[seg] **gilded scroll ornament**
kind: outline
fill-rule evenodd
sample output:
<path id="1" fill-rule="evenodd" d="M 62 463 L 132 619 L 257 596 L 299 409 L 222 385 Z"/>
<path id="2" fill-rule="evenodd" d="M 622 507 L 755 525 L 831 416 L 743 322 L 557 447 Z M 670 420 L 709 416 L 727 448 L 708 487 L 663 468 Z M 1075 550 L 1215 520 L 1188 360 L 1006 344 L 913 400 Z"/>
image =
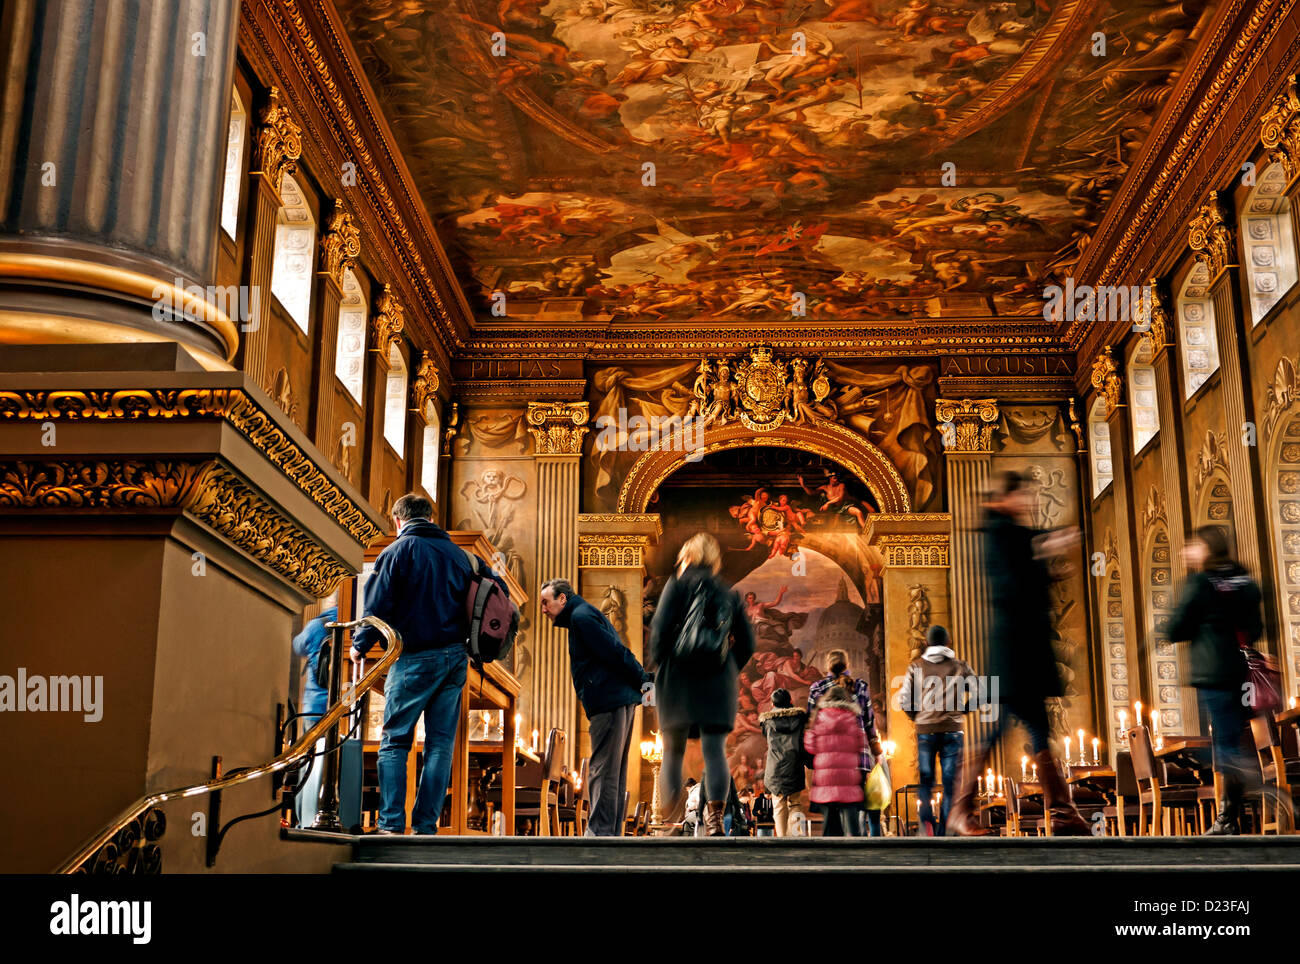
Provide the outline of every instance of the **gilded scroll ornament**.
<path id="1" fill-rule="evenodd" d="M 286 108 L 279 102 L 280 93 L 277 87 L 272 86 L 268 93 L 268 102 L 261 114 L 261 125 L 257 137 L 255 169 L 263 174 L 278 192 L 283 174 L 293 172 L 302 151 L 301 128 L 290 119 Z"/>
<path id="2" fill-rule="evenodd" d="M 404 329 L 404 310 L 400 301 L 394 293 L 391 284 L 385 284 L 382 292 L 377 301 L 377 312 L 372 321 L 373 335 L 373 343 L 372 350 L 378 352 L 383 358 L 387 359 L 393 346 L 399 339 Z"/>
<path id="3" fill-rule="evenodd" d="M 1076 452 L 1085 452 L 1087 448 L 1085 443 L 1084 428 L 1077 415 L 1076 400 L 1072 395 L 1069 400 L 1069 416 L 1070 428 L 1076 438 Z"/>
<path id="4" fill-rule="evenodd" d="M 992 452 L 993 431 L 1000 417 L 996 399 L 937 399 L 935 405 L 936 417 L 941 429 L 944 447 L 947 452 L 978 453 Z"/>
<path id="5" fill-rule="evenodd" d="M 530 402 L 526 414 L 526 420 L 534 440 L 535 455 L 576 455 L 581 453 L 583 439 L 589 430 L 587 424 L 589 415 L 587 402 Z"/>
<path id="6" fill-rule="evenodd" d="M 1291 76 L 1284 88 L 1276 97 L 1262 118 L 1261 141 L 1269 153 L 1269 161 L 1281 164 L 1288 181 L 1296 177 L 1300 170 L 1300 90 L 1297 86 L 1297 76 Z"/>
<path id="7" fill-rule="evenodd" d="M 1105 346 L 1094 360 L 1091 373 L 1091 384 L 1099 392 L 1105 403 L 1105 412 L 1107 416 L 1121 405 L 1122 381 L 1117 369 L 1110 346 Z"/>
<path id="8" fill-rule="evenodd" d="M 1171 344 L 1172 325 L 1170 315 L 1156 280 L 1151 278 L 1143 288 L 1144 294 L 1136 306 L 1134 330 L 1142 332 L 1142 340 L 1151 359 L 1155 358 L 1159 353 Z"/>
<path id="9" fill-rule="evenodd" d="M 1222 192 L 1212 191 L 1190 223 L 1188 240 L 1197 260 L 1207 265 L 1212 279 L 1216 278 L 1224 268 L 1233 263 L 1234 238 Z"/>
<path id="10" fill-rule="evenodd" d="M 427 409 L 429 404 L 435 397 L 440 384 L 438 373 L 429 352 L 425 351 L 417 368 L 412 385 L 412 390 L 414 402 L 413 410 L 427 417 Z"/>
<path id="11" fill-rule="evenodd" d="M 1229 471 L 1226 456 L 1225 434 L 1221 433 L 1216 434 L 1212 430 L 1208 430 L 1197 456 L 1195 487 L 1195 498 L 1199 500 L 1201 492 L 1207 480 L 1218 470 L 1226 475 Z"/>
<path id="12" fill-rule="evenodd" d="M 329 275 L 341 289 L 344 282 L 344 272 L 351 269 L 361 252 L 360 231 L 349 214 L 345 211 L 341 200 L 335 199 L 333 210 L 320 243 L 320 270 Z"/>
<path id="13" fill-rule="evenodd" d="M 1145 504 L 1142 511 L 1141 520 L 1141 525 L 1144 536 L 1155 523 L 1167 523 L 1165 502 L 1156 485 L 1152 484 L 1149 488 Z"/>
<path id="14" fill-rule="evenodd" d="M 1284 356 L 1279 359 L 1272 381 L 1266 391 L 1266 405 L 1263 425 L 1265 437 L 1271 437 L 1282 416 L 1294 403 L 1300 395 L 1300 376 L 1297 363 Z M 0 394 L 0 404 L 4 403 Z"/>

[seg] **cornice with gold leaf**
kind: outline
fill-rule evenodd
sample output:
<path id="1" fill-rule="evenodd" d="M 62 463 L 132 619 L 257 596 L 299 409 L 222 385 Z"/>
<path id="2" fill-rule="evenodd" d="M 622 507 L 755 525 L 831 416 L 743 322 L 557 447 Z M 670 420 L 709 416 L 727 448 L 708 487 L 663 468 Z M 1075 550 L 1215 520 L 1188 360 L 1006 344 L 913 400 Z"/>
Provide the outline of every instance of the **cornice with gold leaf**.
<path id="1" fill-rule="evenodd" d="M 352 217 L 345 209 L 341 200 L 335 198 L 333 210 L 320 243 L 320 270 L 328 275 L 340 289 L 343 285 L 345 271 L 350 270 L 361 253 L 360 232 Z"/>
<path id="2" fill-rule="evenodd" d="M 370 521 L 362 509 L 324 474 L 307 453 L 290 438 L 261 406 L 240 389 L 214 388 L 169 389 L 154 388 L 93 391 L 0 391 L 0 421 L 68 419 L 73 420 L 184 420 L 221 417 L 249 441 L 358 542 L 367 547 L 383 531 Z"/>
<path id="3" fill-rule="evenodd" d="M 936 418 L 941 427 L 951 425 L 951 432 L 943 432 L 943 446 L 946 453 L 988 453 L 992 451 L 992 434 L 1000 415 L 996 399 L 950 399 L 940 398 L 935 401 Z"/>
<path id="4" fill-rule="evenodd" d="M 534 455 L 580 455 L 583 439 L 589 430 L 586 425 L 589 418 L 589 402 L 548 401 L 544 402 L 530 402 L 525 416 L 530 427 L 528 431 L 534 436 Z"/>
<path id="5" fill-rule="evenodd" d="M 377 311 L 372 320 L 372 350 L 378 353 L 387 360 L 392 347 L 402 335 L 405 325 L 405 315 L 403 306 L 393 290 L 393 286 L 386 283 L 377 301 Z"/>
<path id="6" fill-rule="evenodd" d="M 652 539 L 648 534 L 592 533 L 579 535 L 579 568 L 640 568 L 643 564 L 644 551 Z"/>
<path id="7" fill-rule="evenodd" d="M 1233 264 L 1234 237 L 1223 193 L 1218 191 L 1211 191 L 1188 226 L 1188 244 L 1194 253 L 1197 261 L 1208 266 L 1211 281 L 1217 278 L 1222 271 Z"/>
<path id="8" fill-rule="evenodd" d="M 261 172 L 275 191 L 279 191 L 283 174 L 293 172 L 302 152 L 301 128 L 290 118 L 287 110 L 280 102 L 280 89 L 272 85 L 268 93 L 268 102 L 261 113 L 253 164 L 255 170 Z"/>
<path id="9" fill-rule="evenodd" d="M 0 460 L 0 509 L 133 509 L 172 508 L 186 512 L 253 557 L 314 596 L 324 596 L 352 571 L 222 464 L 214 460 L 192 461 L 160 461 L 128 459 L 105 461 L 79 460 Z"/>
<path id="10" fill-rule="evenodd" d="M 1270 163 L 1280 163 L 1289 182 L 1300 173 L 1300 88 L 1297 84 L 1297 78 L 1294 74 L 1288 80 L 1283 90 L 1278 94 L 1261 120 L 1261 142 L 1268 151 Z"/>
<path id="11" fill-rule="evenodd" d="M 1092 362 L 1091 383 L 1104 400 L 1107 416 L 1121 404 L 1122 381 L 1117 369 L 1110 346 L 1105 346 Z"/>
<path id="12" fill-rule="evenodd" d="M 263 20 L 270 25 L 305 83 L 311 99 L 328 130 L 318 131 L 309 112 L 303 118 L 316 145 L 336 144 L 343 157 L 331 161 L 350 160 L 368 177 L 359 177 L 353 190 L 362 192 L 377 220 L 376 237 L 394 240 L 390 249 L 400 262 L 392 267 L 395 275 L 411 279 L 413 292 L 418 293 L 425 315 L 438 321 L 429 328 L 448 358 L 465 345 L 460 328 L 468 331 L 472 315 L 446 256 L 425 217 L 423 203 L 405 174 L 405 165 L 386 136 L 387 122 L 371 103 L 368 80 L 357 72 L 350 44 L 343 35 L 335 13 L 330 5 L 311 3 L 314 21 L 323 27 L 321 39 L 332 56 L 327 59 L 297 0 L 242 0 L 239 22 L 241 49 L 255 54 L 272 74 L 286 72 L 290 65 L 283 63 L 263 28 Z M 438 277 L 434 279 L 422 254 L 426 250 L 432 254 Z M 359 123 L 346 92 L 354 94 L 361 114 Z M 401 192 L 401 205 L 389 190 L 390 182 Z M 336 78 L 330 61 L 339 64 L 344 76 Z M 381 158 L 375 158 L 367 134 L 371 135 Z M 411 215 L 410 222 L 402 213 L 402 205 Z"/>
<path id="13" fill-rule="evenodd" d="M 1224 105 L 1232 102 L 1275 36 L 1291 19 L 1288 15 L 1297 0 L 1284 0 L 1279 4 L 1266 0 L 1255 0 L 1255 8 L 1222 59 L 1207 57 L 1190 65 L 1179 84 L 1176 104 L 1162 112 L 1167 124 L 1181 126 L 1181 132 L 1171 150 L 1146 152 L 1137 171 L 1130 170 L 1109 210 L 1126 213 L 1137 191 L 1146 192 L 1136 212 L 1123 215 L 1124 232 L 1117 242 L 1107 245 L 1107 235 L 1119 228 L 1108 225 L 1092 239 L 1088 252 L 1109 252 L 1109 257 L 1097 276 L 1097 284 L 1106 284 L 1126 273 L 1137 241 L 1149 234 L 1156 219 L 1179 193 L 1180 186 L 1193 169 L 1188 158 L 1215 133 L 1223 133 L 1221 124 Z M 1238 12 L 1251 0 L 1229 0 L 1219 18 L 1213 39 L 1202 38 L 1202 49 L 1215 51 L 1224 49 L 1229 31 L 1239 20 Z M 1088 323 L 1075 321 L 1065 335 L 1068 343 L 1077 344 Z M 1199 91 L 1200 82 L 1211 66 L 1217 63 L 1217 72 L 1207 91 Z M 1198 103 L 1189 122 L 1180 120 L 1193 99 Z M 1147 138 L 1152 144 L 1173 133 L 1171 128 Z M 1086 262 L 1079 274 L 1086 277 L 1092 265 Z M 1160 170 L 1152 176 L 1152 168 L 1164 157 Z M 1255 121 L 1243 117 L 1240 128 Z M 1281 57 L 1278 70 L 1289 59 Z M 1121 223 L 1117 216 L 1110 224 Z"/>

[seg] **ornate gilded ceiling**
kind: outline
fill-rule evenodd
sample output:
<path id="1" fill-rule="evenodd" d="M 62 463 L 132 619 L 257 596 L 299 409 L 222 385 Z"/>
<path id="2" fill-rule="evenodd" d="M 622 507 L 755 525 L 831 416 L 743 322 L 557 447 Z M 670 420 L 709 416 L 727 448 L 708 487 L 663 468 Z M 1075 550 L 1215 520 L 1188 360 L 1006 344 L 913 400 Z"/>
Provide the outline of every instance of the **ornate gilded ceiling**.
<path id="1" fill-rule="evenodd" d="M 444 0 L 337 0 L 338 8 L 481 325 L 588 321 L 653 325 L 669 320 L 778 324 L 799 318 L 826 324 L 926 316 L 1038 315 L 1044 283 L 1070 273 L 1189 55 L 1211 0 L 936 2 L 929 0 Z"/>

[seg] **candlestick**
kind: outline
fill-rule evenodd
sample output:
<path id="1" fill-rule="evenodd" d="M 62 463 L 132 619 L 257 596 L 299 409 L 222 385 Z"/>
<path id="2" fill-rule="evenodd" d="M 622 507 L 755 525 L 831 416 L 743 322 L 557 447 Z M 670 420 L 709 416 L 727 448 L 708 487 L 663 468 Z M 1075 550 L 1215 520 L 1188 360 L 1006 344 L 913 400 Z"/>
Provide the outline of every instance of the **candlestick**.
<path id="1" fill-rule="evenodd" d="M 1099 739 L 1095 737 L 1092 739 L 1093 765 L 1095 766 L 1099 764 L 1099 758 L 1098 754 L 1099 748 Z"/>
<path id="2" fill-rule="evenodd" d="M 984 796 L 984 781 L 982 776 L 977 776 L 977 796 Z"/>
<path id="3" fill-rule="evenodd" d="M 1065 752 L 1064 754 L 1067 765 L 1069 764 L 1071 753 L 1071 738 L 1067 735 L 1064 739 L 1064 744 Z"/>
<path id="4" fill-rule="evenodd" d="M 1295 709 L 1297 704 L 1297 698 L 1293 695 L 1289 700 L 1289 709 Z"/>
<path id="5" fill-rule="evenodd" d="M 1141 700 L 1135 702 L 1135 726 L 1141 726 L 1143 721 L 1142 708 Z"/>
<path id="6" fill-rule="evenodd" d="M 1021 763 L 1022 767 L 1022 781 L 1027 780 L 1028 755 L 1022 755 Z"/>
<path id="7" fill-rule="evenodd" d="M 1003 783 L 1003 775 L 999 774 L 997 778 L 998 796 L 1002 796 L 1004 794 Z"/>
<path id="8" fill-rule="evenodd" d="M 535 727 L 532 732 L 532 748 L 533 752 L 537 752 L 538 748 L 538 742 L 539 732 Z"/>
<path id="9" fill-rule="evenodd" d="M 1032 774 L 1031 781 L 1035 783 L 1039 782 L 1038 781 L 1037 770 L 1037 764 L 1036 762 L 1032 764 Z"/>

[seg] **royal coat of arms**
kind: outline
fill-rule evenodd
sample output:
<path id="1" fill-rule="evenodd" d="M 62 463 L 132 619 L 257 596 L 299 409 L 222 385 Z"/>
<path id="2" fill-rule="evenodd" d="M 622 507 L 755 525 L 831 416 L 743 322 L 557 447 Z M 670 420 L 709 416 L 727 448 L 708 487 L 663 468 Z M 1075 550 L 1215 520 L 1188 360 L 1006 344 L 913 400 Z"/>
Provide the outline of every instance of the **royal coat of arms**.
<path id="1" fill-rule="evenodd" d="M 768 431 L 779 427 L 787 417 L 786 402 L 788 394 L 787 364 L 774 362 L 772 348 L 756 347 L 750 350 L 749 358 L 741 362 L 736 371 L 736 382 L 739 392 L 737 416 L 746 427 L 756 431 Z"/>

